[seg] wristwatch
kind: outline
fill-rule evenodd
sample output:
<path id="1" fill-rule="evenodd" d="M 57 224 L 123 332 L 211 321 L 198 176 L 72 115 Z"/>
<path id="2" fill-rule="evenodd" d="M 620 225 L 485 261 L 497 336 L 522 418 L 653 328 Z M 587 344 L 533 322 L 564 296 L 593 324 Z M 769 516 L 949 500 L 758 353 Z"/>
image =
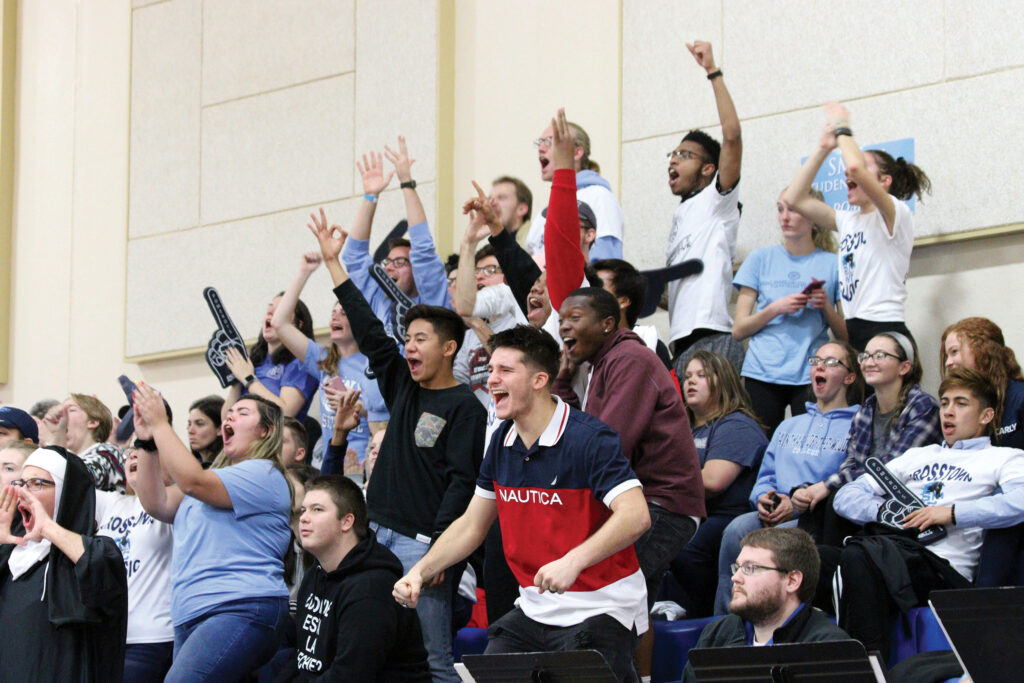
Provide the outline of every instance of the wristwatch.
<path id="1" fill-rule="evenodd" d="M 242 381 L 243 385 L 247 391 L 256 380 L 255 376 L 251 374 L 244 378 L 243 383 Z"/>
<path id="2" fill-rule="evenodd" d="M 415 189 L 417 185 L 416 180 L 409 180 L 400 184 L 400 188 L 404 189 L 408 188 L 409 189 Z"/>

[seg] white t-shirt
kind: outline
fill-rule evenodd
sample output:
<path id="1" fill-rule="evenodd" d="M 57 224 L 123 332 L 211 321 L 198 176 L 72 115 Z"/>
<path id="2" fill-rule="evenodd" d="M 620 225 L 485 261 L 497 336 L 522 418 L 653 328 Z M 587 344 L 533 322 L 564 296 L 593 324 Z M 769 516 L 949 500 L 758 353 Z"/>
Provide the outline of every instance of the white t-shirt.
<path id="1" fill-rule="evenodd" d="M 173 526 L 156 520 L 146 513 L 137 497 L 118 493 L 96 490 L 96 515 L 98 534 L 112 538 L 118 545 L 125 562 L 129 600 L 126 644 L 157 643 L 174 641 L 174 630 L 170 615 L 171 581 L 171 564 L 173 544 Z"/>
<path id="2" fill-rule="evenodd" d="M 836 223 L 840 238 L 839 253 L 840 293 L 845 317 L 880 322 L 905 321 L 904 304 L 907 296 L 906 281 L 913 244 L 913 218 L 909 208 L 904 202 L 894 198 L 895 214 L 893 234 L 889 235 L 880 211 L 875 210 L 863 215 L 860 211 L 836 210 Z"/>
<path id="3" fill-rule="evenodd" d="M 700 275 L 670 282 L 668 286 L 670 322 L 670 341 L 685 338 L 697 329 L 709 329 L 729 333 L 732 329 L 732 320 L 727 309 L 732 295 L 733 266 L 740 215 L 738 203 L 738 184 L 723 196 L 717 189 L 717 173 L 711 183 L 696 195 L 681 203 L 674 213 L 672 226 L 666 250 L 666 265 L 674 265 L 686 260 L 698 258 L 703 260 L 704 269 Z"/>
<path id="4" fill-rule="evenodd" d="M 624 220 L 621 207 L 615 195 L 607 189 L 600 185 L 591 185 L 577 190 L 577 200 L 587 203 L 593 211 L 597 222 L 595 240 L 604 237 L 613 237 L 621 241 L 623 240 Z M 530 228 L 525 247 L 530 254 L 543 253 L 544 246 L 544 230 L 546 222 L 546 217 L 543 211 L 537 213 L 531 221 Z"/>
<path id="5" fill-rule="evenodd" d="M 947 506 L 983 498 L 992 494 L 997 487 L 1024 481 L 1024 452 L 1011 448 L 990 446 L 982 449 L 949 447 L 938 444 L 908 449 L 905 454 L 890 461 L 886 467 L 928 506 Z M 929 545 L 928 549 L 947 560 L 964 577 L 971 581 L 979 558 L 983 537 L 983 528 L 976 526 L 957 526 L 947 526 L 947 536 Z M 883 491 L 873 477 L 866 477 L 877 495 L 883 495 Z"/>
<path id="6" fill-rule="evenodd" d="M 468 385 L 486 408 L 491 399 L 486 383 L 489 375 L 488 366 L 490 354 L 475 332 L 471 329 L 466 331 L 463 342 L 453 364 L 453 372 L 456 380 L 460 383 Z M 509 329 L 519 324 L 529 324 L 519 307 L 511 290 L 505 283 L 485 287 L 478 291 L 472 317 L 483 318 L 494 333 Z"/>

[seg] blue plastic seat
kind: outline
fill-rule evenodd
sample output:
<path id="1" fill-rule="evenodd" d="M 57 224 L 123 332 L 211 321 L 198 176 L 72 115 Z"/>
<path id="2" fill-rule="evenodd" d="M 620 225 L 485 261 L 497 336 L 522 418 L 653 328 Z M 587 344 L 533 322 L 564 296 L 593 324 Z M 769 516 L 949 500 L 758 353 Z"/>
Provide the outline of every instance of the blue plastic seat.
<path id="1" fill-rule="evenodd" d="M 466 654 L 482 654 L 486 648 L 488 643 L 487 628 L 480 628 L 464 627 L 457 632 L 453 647 L 454 662 L 461 662 L 462 656 Z"/>
<path id="2" fill-rule="evenodd" d="M 689 651 L 695 646 L 705 626 L 721 617 L 714 616 L 700 619 L 669 621 L 656 620 L 651 622 L 654 628 L 655 637 L 652 665 L 652 683 L 676 683 L 681 680 L 683 670 L 688 660 Z"/>

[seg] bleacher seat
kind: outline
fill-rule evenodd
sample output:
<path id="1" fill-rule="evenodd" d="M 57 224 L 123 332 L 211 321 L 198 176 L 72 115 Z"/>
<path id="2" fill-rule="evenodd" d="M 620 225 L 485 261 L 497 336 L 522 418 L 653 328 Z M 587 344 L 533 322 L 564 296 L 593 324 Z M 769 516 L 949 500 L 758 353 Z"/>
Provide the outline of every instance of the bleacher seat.
<path id="1" fill-rule="evenodd" d="M 652 666 L 652 683 L 678 683 L 681 679 L 683 670 L 688 660 L 688 653 L 696 644 L 705 626 L 721 617 L 714 616 L 705 618 L 673 621 L 656 620 L 651 622 L 654 627 L 655 639 Z"/>
<path id="2" fill-rule="evenodd" d="M 486 648 L 488 642 L 487 629 L 483 628 L 464 627 L 457 632 L 453 646 L 454 662 L 461 662 L 462 656 L 466 654 L 482 654 Z"/>

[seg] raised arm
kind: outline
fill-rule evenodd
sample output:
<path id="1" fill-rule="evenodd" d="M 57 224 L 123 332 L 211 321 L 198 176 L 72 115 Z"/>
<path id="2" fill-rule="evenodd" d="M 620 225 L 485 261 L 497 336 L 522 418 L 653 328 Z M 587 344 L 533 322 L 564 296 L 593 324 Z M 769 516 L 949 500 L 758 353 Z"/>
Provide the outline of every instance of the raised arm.
<path id="1" fill-rule="evenodd" d="M 696 41 L 692 44 L 687 44 L 688 49 L 698 63 L 710 77 L 714 93 L 722 131 L 722 144 L 718 164 L 718 183 L 721 191 L 726 192 L 734 188 L 740 177 L 742 154 L 742 146 L 740 122 L 731 97 L 724 83 L 724 77 L 716 65 L 710 43 L 703 41 Z"/>
<path id="2" fill-rule="evenodd" d="M 411 166 L 416 160 L 409 157 L 405 137 L 400 135 L 398 139 L 398 152 L 385 145 L 385 153 L 387 158 L 395 167 L 395 172 L 400 183 L 405 184 L 412 182 Z M 402 187 L 403 198 L 405 203 L 407 223 L 411 226 L 426 222 L 426 215 L 415 187 Z"/>
<path id="3" fill-rule="evenodd" d="M 835 210 L 827 204 L 810 195 L 814 178 L 822 164 L 836 146 L 836 137 L 827 124 L 823 129 L 819 143 L 798 172 L 795 178 L 783 193 L 782 200 L 803 216 L 822 228 L 836 230 Z"/>
<path id="4" fill-rule="evenodd" d="M 362 178 L 364 193 L 364 200 L 360 202 L 355 216 L 348 234 L 354 239 L 365 241 L 369 239 L 378 196 L 387 188 L 395 172 L 391 171 L 385 177 L 383 171 L 382 154 L 371 152 L 362 156 L 362 161 L 356 163 L 357 169 Z"/>
<path id="5" fill-rule="evenodd" d="M 574 165 L 575 143 L 563 109 L 559 109 L 552 121 L 552 139 L 551 154 L 554 171 L 545 228 L 544 244 L 548 292 L 553 311 L 557 312 L 568 294 L 581 286 L 584 277 L 585 261 L 580 246 L 580 234 Z"/>
<path id="6" fill-rule="evenodd" d="M 501 228 L 488 199 L 477 183 L 473 181 L 478 196 L 464 202 L 463 213 L 469 215 L 470 219 L 461 242 L 455 297 L 453 302 L 455 311 L 462 316 L 473 317 L 476 300 L 475 255 L 479 242 Z"/>
<path id="7" fill-rule="evenodd" d="M 359 401 L 360 389 L 344 391 L 334 417 L 334 429 L 326 446 L 323 460 L 320 470 L 321 475 L 344 473 L 348 446 L 347 438 L 350 431 L 360 425 L 360 412 L 364 409 Z"/>
<path id="8" fill-rule="evenodd" d="M 828 119 L 828 126 L 832 129 L 835 139 L 842 154 L 848 175 L 866 195 L 882 216 L 889 234 L 893 235 L 895 218 L 895 206 L 893 198 L 879 180 L 866 166 L 864 154 L 853 138 L 849 125 L 849 112 L 841 105 L 835 102 L 830 102 L 823 105 Z"/>
<path id="9" fill-rule="evenodd" d="M 178 507 L 185 496 L 177 486 L 165 486 L 163 479 L 163 474 L 155 445 L 146 448 L 136 447 L 138 471 L 134 489 L 146 512 L 155 519 L 168 524 L 173 523 Z M 153 441 L 152 429 L 138 410 L 133 410 L 134 429 L 137 439 L 143 441 Z"/>
<path id="10" fill-rule="evenodd" d="M 158 450 L 160 461 L 183 494 L 189 495 L 205 503 L 219 508 L 232 509 L 232 503 L 226 488 L 219 477 L 212 471 L 203 469 L 186 445 L 182 443 L 169 423 L 162 397 L 155 391 L 140 381 L 134 394 L 134 409 L 150 427 Z"/>
<path id="11" fill-rule="evenodd" d="M 321 254 L 314 252 L 310 252 L 303 255 L 298 274 L 283 294 L 272 317 L 271 324 L 276 330 L 281 341 L 290 352 L 301 361 L 305 360 L 309 339 L 292 322 L 296 305 L 300 295 L 311 274 L 316 270 L 323 261 Z"/>

